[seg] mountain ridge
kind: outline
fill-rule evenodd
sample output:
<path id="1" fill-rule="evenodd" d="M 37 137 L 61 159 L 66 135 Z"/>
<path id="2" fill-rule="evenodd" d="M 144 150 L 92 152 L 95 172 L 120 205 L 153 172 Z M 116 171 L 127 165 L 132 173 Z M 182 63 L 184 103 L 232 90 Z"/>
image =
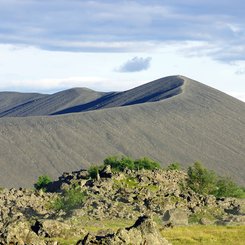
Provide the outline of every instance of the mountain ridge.
<path id="1" fill-rule="evenodd" d="M 120 92 L 100 92 L 85 88 L 73 88 L 48 95 L 36 94 L 33 93 L 31 99 L 28 100 L 30 94 L 20 94 L 24 97 L 22 103 L 12 105 L 11 102 L 7 110 L 0 110 L 0 117 L 12 117 L 35 116 L 55 115 L 79 112 L 122 106 L 137 104 L 161 100 L 174 96 L 182 92 L 182 87 L 184 84 L 184 79 L 179 76 L 170 76 L 163 79 L 159 79 L 132 89 Z M 0 93 L 0 98 L 5 95 Z M 147 96 L 145 93 L 147 90 Z M 13 93 L 13 96 L 17 93 Z"/>

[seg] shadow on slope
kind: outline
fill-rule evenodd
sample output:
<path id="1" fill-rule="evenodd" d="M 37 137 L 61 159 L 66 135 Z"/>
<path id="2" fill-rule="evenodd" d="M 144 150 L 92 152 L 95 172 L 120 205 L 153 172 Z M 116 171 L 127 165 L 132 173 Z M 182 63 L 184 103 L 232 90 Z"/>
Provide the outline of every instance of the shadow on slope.
<path id="1" fill-rule="evenodd" d="M 102 106 L 99 106 L 113 97 L 117 94 L 116 92 L 112 92 L 103 96 L 102 97 L 90 102 L 76 106 L 65 109 L 51 114 L 52 115 L 58 115 L 62 114 L 75 113 L 83 111 L 93 110 L 98 109 Z"/>
<path id="2" fill-rule="evenodd" d="M 99 109 L 116 107 L 132 105 L 149 102 L 153 102 L 158 101 L 172 97 L 177 95 L 182 92 L 182 85 L 184 84 L 184 80 L 178 76 L 171 76 L 162 78 L 129 90 L 122 92 L 112 92 L 103 96 L 102 97 L 88 103 L 72 107 L 56 112 L 50 115 L 57 115 L 80 112 Z"/>
<path id="3" fill-rule="evenodd" d="M 85 88 L 73 88 L 64 91 L 58 92 L 54 94 L 50 95 L 42 95 L 32 98 L 23 100 L 18 103 L 14 104 L 12 101 L 16 101 L 15 96 L 18 98 L 18 94 L 14 93 L 10 93 L 10 96 L 14 98 L 9 102 L 9 100 L 4 93 L 2 95 L 2 99 L 3 103 L 7 104 L 7 106 L 0 108 L 0 117 L 21 117 L 32 116 L 49 115 L 58 111 L 64 110 L 64 109 L 77 106 L 82 103 L 84 104 L 96 100 L 106 94 L 102 92 L 98 92 Z M 21 97 L 29 98 L 28 94 L 23 93 Z"/>

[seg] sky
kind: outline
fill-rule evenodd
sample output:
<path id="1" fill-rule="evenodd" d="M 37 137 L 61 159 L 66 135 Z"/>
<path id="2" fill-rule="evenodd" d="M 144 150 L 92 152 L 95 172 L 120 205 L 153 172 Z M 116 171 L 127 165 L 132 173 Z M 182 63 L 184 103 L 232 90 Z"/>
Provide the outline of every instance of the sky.
<path id="1" fill-rule="evenodd" d="M 183 75 L 225 92 L 245 102 L 245 2 L 241 0 L 204 0 L 119 0 L 115 1 L 107 0 L 0 0 L 0 91 L 10 91 L 52 93 L 74 87 L 86 87 L 100 91 L 120 91 L 132 88 L 159 78 L 171 75 Z"/>

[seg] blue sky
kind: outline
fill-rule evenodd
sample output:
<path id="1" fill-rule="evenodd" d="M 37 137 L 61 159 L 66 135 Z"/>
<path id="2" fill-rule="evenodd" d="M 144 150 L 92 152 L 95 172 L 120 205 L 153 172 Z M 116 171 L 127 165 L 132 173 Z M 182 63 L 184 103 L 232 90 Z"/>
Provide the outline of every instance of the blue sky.
<path id="1" fill-rule="evenodd" d="M 228 1 L 168 0 L 164 1 L 126 0 L 111 1 L 63 0 L 0 0 L 0 91 L 13 90 L 24 91 L 53 92 L 72 87 L 89 87 L 96 90 L 124 90 L 161 77 L 177 74 L 184 75 L 245 100 L 245 20 L 244 13 L 245 5 L 244 1 Z"/>

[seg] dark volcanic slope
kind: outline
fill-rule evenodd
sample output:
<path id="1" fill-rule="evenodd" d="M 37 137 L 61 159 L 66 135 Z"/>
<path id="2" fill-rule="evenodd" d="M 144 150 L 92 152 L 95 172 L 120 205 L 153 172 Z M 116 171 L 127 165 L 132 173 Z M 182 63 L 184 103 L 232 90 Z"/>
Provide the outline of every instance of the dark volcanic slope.
<path id="1" fill-rule="evenodd" d="M 177 161 L 187 166 L 197 160 L 201 161 L 208 167 L 217 171 L 221 174 L 227 174 L 244 186 L 245 166 L 244 162 L 245 156 L 245 104 L 240 101 L 209 87 L 184 77 L 174 76 L 159 80 L 141 87 L 142 94 L 141 102 L 151 94 L 157 94 L 160 84 L 164 85 L 164 81 L 173 81 L 173 89 L 177 84 L 184 82 L 176 95 L 170 98 L 150 103 L 133 104 L 133 105 L 79 113 L 48 117 L 0 118 L 0 163 L 1 167 L 0 178 L 0 186 L 30 186 L 40 174 L 47 174 L 56 177 L 62 172 L 67 170 L 71 171 L 87 166 L 91 163 L 99 163 L 110 154 L 125 154 L 134 157 L 148 156 L 159 161 L 164 165 Z M 121 101 L 130 101 L 130 99 L 120 97 Z M 154 98 L 165 98 L 164 93 Z M 131 100 L 135 102 L 141 98 Z M 117 102 L 121 105 L 126 103 Z"/>
<path id="2" fill-rule="evenodd" d="M 103 96 L 96 100 L 81 105 L 68 108 L 64 110 L 59 111 L 53 114 L 62 114 L 92 110 L 115 107 L 132 105 L 141 103 L 158 101 L 174 96 L 182 92 L 183 79 L 178 79 L 175 77 L 171 76 L 163 79 L 159 79 L 149 83 L 132 89 L 127 91 L 115 93 L 109 93 Z"/>
<path id="3" fill-rule="evenodd" d="M 45 115 L 49 115 L 66 108 L 72 107 L 95 100 L 107 94 L 106 93 L 98 92 L 89 89 L 83 88 L 75 88 L 56 93 L 51 95 L 31 94 L 20 93 L 8 92 L 4 92 L 0 93 L 0 103 L 1 101 L 0 110 L 0 117 L 19 117 L 28 116 Z"/>
<path id="4" fill-rule="evenodd" d="M 182 91 L 183 80 L 171 76 L 164 79 L 160 79 L 138 87 L 124 92 L 114 92 L 104 93 L 82 88 L 69 89 L 52 95 L 31 94 L 9 93 L 0 93 L 0 100 L 5 106 L 0 106 L 0 117 L 21 117 L 26 116 L 49 115 L 55 115 L 79 112 L 122 106 L 137 104 L 141 103 L 157 101 L 177 95 Z"/>

